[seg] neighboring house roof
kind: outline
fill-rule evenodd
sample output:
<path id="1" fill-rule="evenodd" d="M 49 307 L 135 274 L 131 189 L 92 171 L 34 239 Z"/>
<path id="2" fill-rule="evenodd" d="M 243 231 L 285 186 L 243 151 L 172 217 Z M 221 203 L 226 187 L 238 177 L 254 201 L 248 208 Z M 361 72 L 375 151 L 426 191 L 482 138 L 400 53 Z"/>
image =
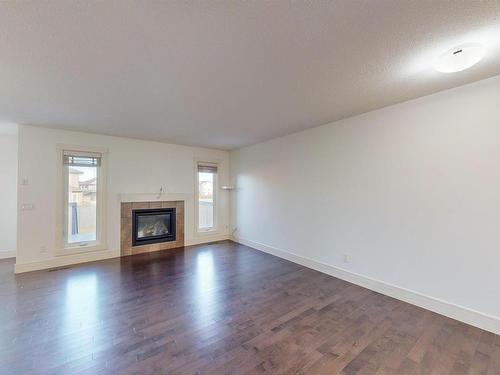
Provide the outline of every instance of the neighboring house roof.
<path id="1" fill-rule="evenodd" d="M 79 181 L 80 185 L 86 184 L 90 184 L 94 183 L 95 185 L 97 178 L 95 177 L 93 178 L 92 178 L 88 180 L 84 181 L 80 181 L 80 183 Z"/>
<path id="2" fill-rule="evenodd" d="M 70 167 L 69 169 L 69 173 L 72 174 L 83 174 L 83 172 L 77 169 Z"/>

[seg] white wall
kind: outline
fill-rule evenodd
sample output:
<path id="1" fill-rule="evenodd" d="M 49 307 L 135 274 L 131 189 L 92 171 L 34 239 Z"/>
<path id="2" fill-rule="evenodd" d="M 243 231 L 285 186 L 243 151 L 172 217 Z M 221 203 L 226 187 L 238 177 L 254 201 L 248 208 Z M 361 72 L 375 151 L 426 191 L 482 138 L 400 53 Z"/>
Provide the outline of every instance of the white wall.
<path id="1" fill-rule="evenodd" d="M 240 241 L 300 262 L 317 266 L 377 289 L 391 289 L 390 294 L 405 296 L 414 302 L 421 297 L 419 304 L 500 333 L 500 208 L 500 76 L 386 108 L 231 152 L 231 173 L 237 188 L 233 194 L 232 224 Z"/>
<path id="2" fill-rule="evenodd" d="M 17 125 L 9 124 L 0 124 L 0 184 L 1 188 L 0 195 L 0 259 L 15 256 L 16 244 L 17 196 L 17 166 L 18 162 L 17 151 Z"/>
<path id="3" fill-rule="evenodd" d="M 208 161 L 217 161 L 221 162 L 219 176 L 223 183 L 228 177 L 228 152 L 222 151 L 130 139 L 28 126 L 19 126 L 19 178 L 28 180 L 28 185 L 19 185 L 19 204 L 34 204 L 34 210 L 20 211 L 18 223 L 18 249 L 16 267 L 17 272 L 33 269 L 117 256 L 120 250 L 120 194 L 133 193 L 141 194 L 158 192 L 161 186 L 166 187 L 167 193 L 187 194 L 189 198 L 185 207 L 185 239 L 187 244 L 227 238 L 229 222 L 229 198 L 228 193 L 220 191 L 218 202 L 220 208 L 218 221 L 220 230 L 218 234 L 205 237 L 195 237 L 194 215 L 195 157 Z M 107 251 L 71 256 L 55 256 L 54 252 L 56 245 L 56 210 L 57 172 L 56 149 L 58 144 L 104 148 L 108 149 L 107 182 Z"/>

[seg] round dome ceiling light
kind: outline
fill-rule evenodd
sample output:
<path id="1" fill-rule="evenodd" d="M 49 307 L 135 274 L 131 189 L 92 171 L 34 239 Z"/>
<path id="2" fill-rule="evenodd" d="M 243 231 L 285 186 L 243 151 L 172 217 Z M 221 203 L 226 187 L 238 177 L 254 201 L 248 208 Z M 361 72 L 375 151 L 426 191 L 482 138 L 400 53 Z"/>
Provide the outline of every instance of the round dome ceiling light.
<path id="1" fill-rule="evenodd" d="M 485 56 L 485 49 L 480 43 L 467 43 L 469 44 L 464 44 L 451 49 L 439 57 L 434 66 L 437 71 L 444 73 L 450 73 L 462 71 L 471 67 L 480 61 Z"/>

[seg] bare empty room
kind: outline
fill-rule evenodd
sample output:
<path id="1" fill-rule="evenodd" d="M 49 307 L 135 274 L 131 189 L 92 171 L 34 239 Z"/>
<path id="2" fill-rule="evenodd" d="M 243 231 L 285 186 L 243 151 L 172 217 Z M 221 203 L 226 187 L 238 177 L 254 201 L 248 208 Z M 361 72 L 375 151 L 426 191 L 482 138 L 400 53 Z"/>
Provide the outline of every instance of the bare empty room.
<path id="1" fill-rule="evenodd" d="M 214 375 L 235 374 L 388 375 L 500 375 L 500 1 L 496 0 L 141 0 L 4 0 L 0 8 L 0 374 L 68 375 Z"/>

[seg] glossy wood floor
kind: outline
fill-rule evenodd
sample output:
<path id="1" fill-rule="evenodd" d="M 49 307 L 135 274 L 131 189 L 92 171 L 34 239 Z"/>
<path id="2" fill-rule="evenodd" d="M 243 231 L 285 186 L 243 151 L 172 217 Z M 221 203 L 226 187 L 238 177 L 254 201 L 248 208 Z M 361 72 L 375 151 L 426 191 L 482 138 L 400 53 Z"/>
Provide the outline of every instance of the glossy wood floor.
<path id="1" fill-rule="evenodd" d="M 13 261 L 0 261 L 0 374 L 188 374 L 341 374 L 345 375 L 388 374 L 477 374 L 500 375 L 500 337 L 303 267 L 231 242 L 214 244 L 97 262 L 54 271 L 45 271 L 13 276 L 12 271 Z"/>

